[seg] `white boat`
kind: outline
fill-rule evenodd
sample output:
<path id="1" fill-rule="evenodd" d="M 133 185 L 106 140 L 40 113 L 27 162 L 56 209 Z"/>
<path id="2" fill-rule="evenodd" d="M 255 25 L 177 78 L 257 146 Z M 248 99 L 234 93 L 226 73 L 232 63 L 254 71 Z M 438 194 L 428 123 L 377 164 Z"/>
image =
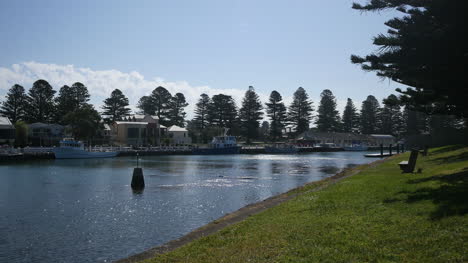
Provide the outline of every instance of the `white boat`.
<path id="1" fill-rule="evenodd" d="M 359 144 L 355 144 L 353 145 L 344 147 L 345 151 L 366 151 L 368 150 L 368 146 Z"/>
<path id="2" fill-rule="evenodd" d="M 52 151 L 55 155 L 55 159 L 76 159 L 99 158 L 108 158 L 117 156 L 118 152 L 114 151 L 89 151 L 85 150 L 84 144 L 80 141 L 76 141 L 72 139 L 65 139 L 60 142 L 60 146 L 52 149 Z"/>

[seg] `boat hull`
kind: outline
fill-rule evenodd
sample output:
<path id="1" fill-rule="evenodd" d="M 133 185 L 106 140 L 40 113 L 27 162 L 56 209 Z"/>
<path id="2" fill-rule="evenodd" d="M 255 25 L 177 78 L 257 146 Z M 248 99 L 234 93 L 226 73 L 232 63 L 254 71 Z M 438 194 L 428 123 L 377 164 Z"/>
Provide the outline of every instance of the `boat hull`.
<path id="1" fill-rule="evenodd" d="M 192 150 L 192 153 L 196 155 L 213 155 L 232 154 L 239 154 L 240 152 L 241 147 L 239 146 L 234 146 L 236 147 L 215 148 L 196 148 Z"/>
<path id="2" fill-rule="evenodd" d="M 102 158 L 111 158 L 117 156 L 118 152 L 91 152 L 80 149 L 62 149 L 58 148 L 60 149 L 54 149 L 53 151 L 56 159 L 83 159 Z"/>

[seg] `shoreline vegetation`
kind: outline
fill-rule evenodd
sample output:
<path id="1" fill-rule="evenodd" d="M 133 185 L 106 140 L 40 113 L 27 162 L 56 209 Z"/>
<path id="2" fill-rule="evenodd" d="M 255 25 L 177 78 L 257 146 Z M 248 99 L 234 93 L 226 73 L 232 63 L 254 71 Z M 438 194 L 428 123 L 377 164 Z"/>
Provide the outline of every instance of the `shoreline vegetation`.
<path id="1" fill-rule="evenodd" d="M 468 240 L 468 146 L 447 146 L 431 149 L 427 157 L 418 157 L 416 168 L 423 172 L 412 174 L 402 174 L 397 165 L 400 161 L 409 159 L 409 152 L 345 170 L 332 177 L 296 188 L 285 193 L 242 208 L 191 232 L 185 236 L 139 254 L 117 261 L 122 262 L 224 262 L 329 261 L 403 261 L 434 262 L 447 261 L 462 262 L 468 260 L 466 253 Z"/>

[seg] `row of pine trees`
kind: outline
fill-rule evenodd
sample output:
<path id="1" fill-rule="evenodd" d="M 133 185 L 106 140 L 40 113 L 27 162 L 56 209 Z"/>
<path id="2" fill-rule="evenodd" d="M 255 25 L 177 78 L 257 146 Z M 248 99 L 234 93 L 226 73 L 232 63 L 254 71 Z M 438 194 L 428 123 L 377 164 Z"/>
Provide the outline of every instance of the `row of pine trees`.
<path id="1" fill-rule="evenodd" d="M 331 91 L 327 89 L 322 92 L 319 105 L 316 112 L 307 92 L 300 86 L 294 93 L 291 104 L 286 106 L 280 93 L 276 91 L 271 92 L 268 102 L 263 104 L 252 86 L 248 87 L 239 109 L 232 96 L 221 94 L 210 97 L 206 94 L 201 94 L 195 106 L 194 118 L 186 123 L 185 107 L 189 106 L 183 93 L 173 95 L 166 89 L 160 86 L 154 89 L 150 95 L 141 97 L 137 105 L 140 113 L 158 116 L 161 124 L 167 126 L 177 125 L 183 127 L 187 124 L 192 136 L 198 137 L 204 142 L 224 128 L 229 128 L 231 134 L 244 136 L 248 141 L 262 137 L 275 141 L 281 138 L 285 127 L 290 126 L 296 135 L 309 129 L 313 122 L 316 130 L 324 132 L 347 132 L 367 134 L 381 133 L 399 136 L 405 134 L 417 134 L 428 130 L 429 124 L 435 122 L 433 117 L 430 121 L 424 114 L 408 110 L 395 95 L 390 95 L 382 101 L 382 106 L 374 96 L 370 95 L 362 104 L 359 112 L 350 98 L 341 116 L 337 108 L 336 99 Z M 102 112 L 98 112 L 89 102 L 90 95 L 86 86 L 79 82 L 61 87 L 58 94 L 46 80 L 37 80 L 27 92 L 22 86 L 15 84 L 9 91 L 0 108 L 0 114 L 7 116 L 13 122 L 22 121 L 30 123 L 39 122 L 49 122 L 72 126 L 75 135 L 81 137 L 92 137 L 102 125 L 102 119 L 109 123 L 126 118 L 131 112 L 128 99 L 119 89 L 115 89 L 108 98 L 103 101 Z M 260 129 L 260 124 L 264 117 L 264 110 L 270 122 L 263 122 Z M 449 125 L 457 124 L 454 119 Z"/>

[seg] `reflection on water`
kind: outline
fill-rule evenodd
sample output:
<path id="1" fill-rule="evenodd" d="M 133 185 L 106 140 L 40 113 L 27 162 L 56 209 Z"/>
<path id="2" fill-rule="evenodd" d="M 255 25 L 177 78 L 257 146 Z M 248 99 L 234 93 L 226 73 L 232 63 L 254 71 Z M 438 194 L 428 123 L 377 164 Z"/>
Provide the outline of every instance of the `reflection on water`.
<path id="1" fill-rule="evenodd" d="M 362 157 L 362 153 L 344 152 L 289 155 L 242 155 L 220 156 L 144 156 L 139 160 L 144 172 L 146 187 L 143 191 L 133 192 L 129 186 L 136 161 L 135 157 L 122 157 L 111 159 L 83 160 L 44 160 L 0 167 L 0 262 L 102 262 L 122 258 L 179 237 L 202 225 L 251 203 L 259 201 L 312 181 L 334 174 L 344 168 L 371 161 Z"/>

